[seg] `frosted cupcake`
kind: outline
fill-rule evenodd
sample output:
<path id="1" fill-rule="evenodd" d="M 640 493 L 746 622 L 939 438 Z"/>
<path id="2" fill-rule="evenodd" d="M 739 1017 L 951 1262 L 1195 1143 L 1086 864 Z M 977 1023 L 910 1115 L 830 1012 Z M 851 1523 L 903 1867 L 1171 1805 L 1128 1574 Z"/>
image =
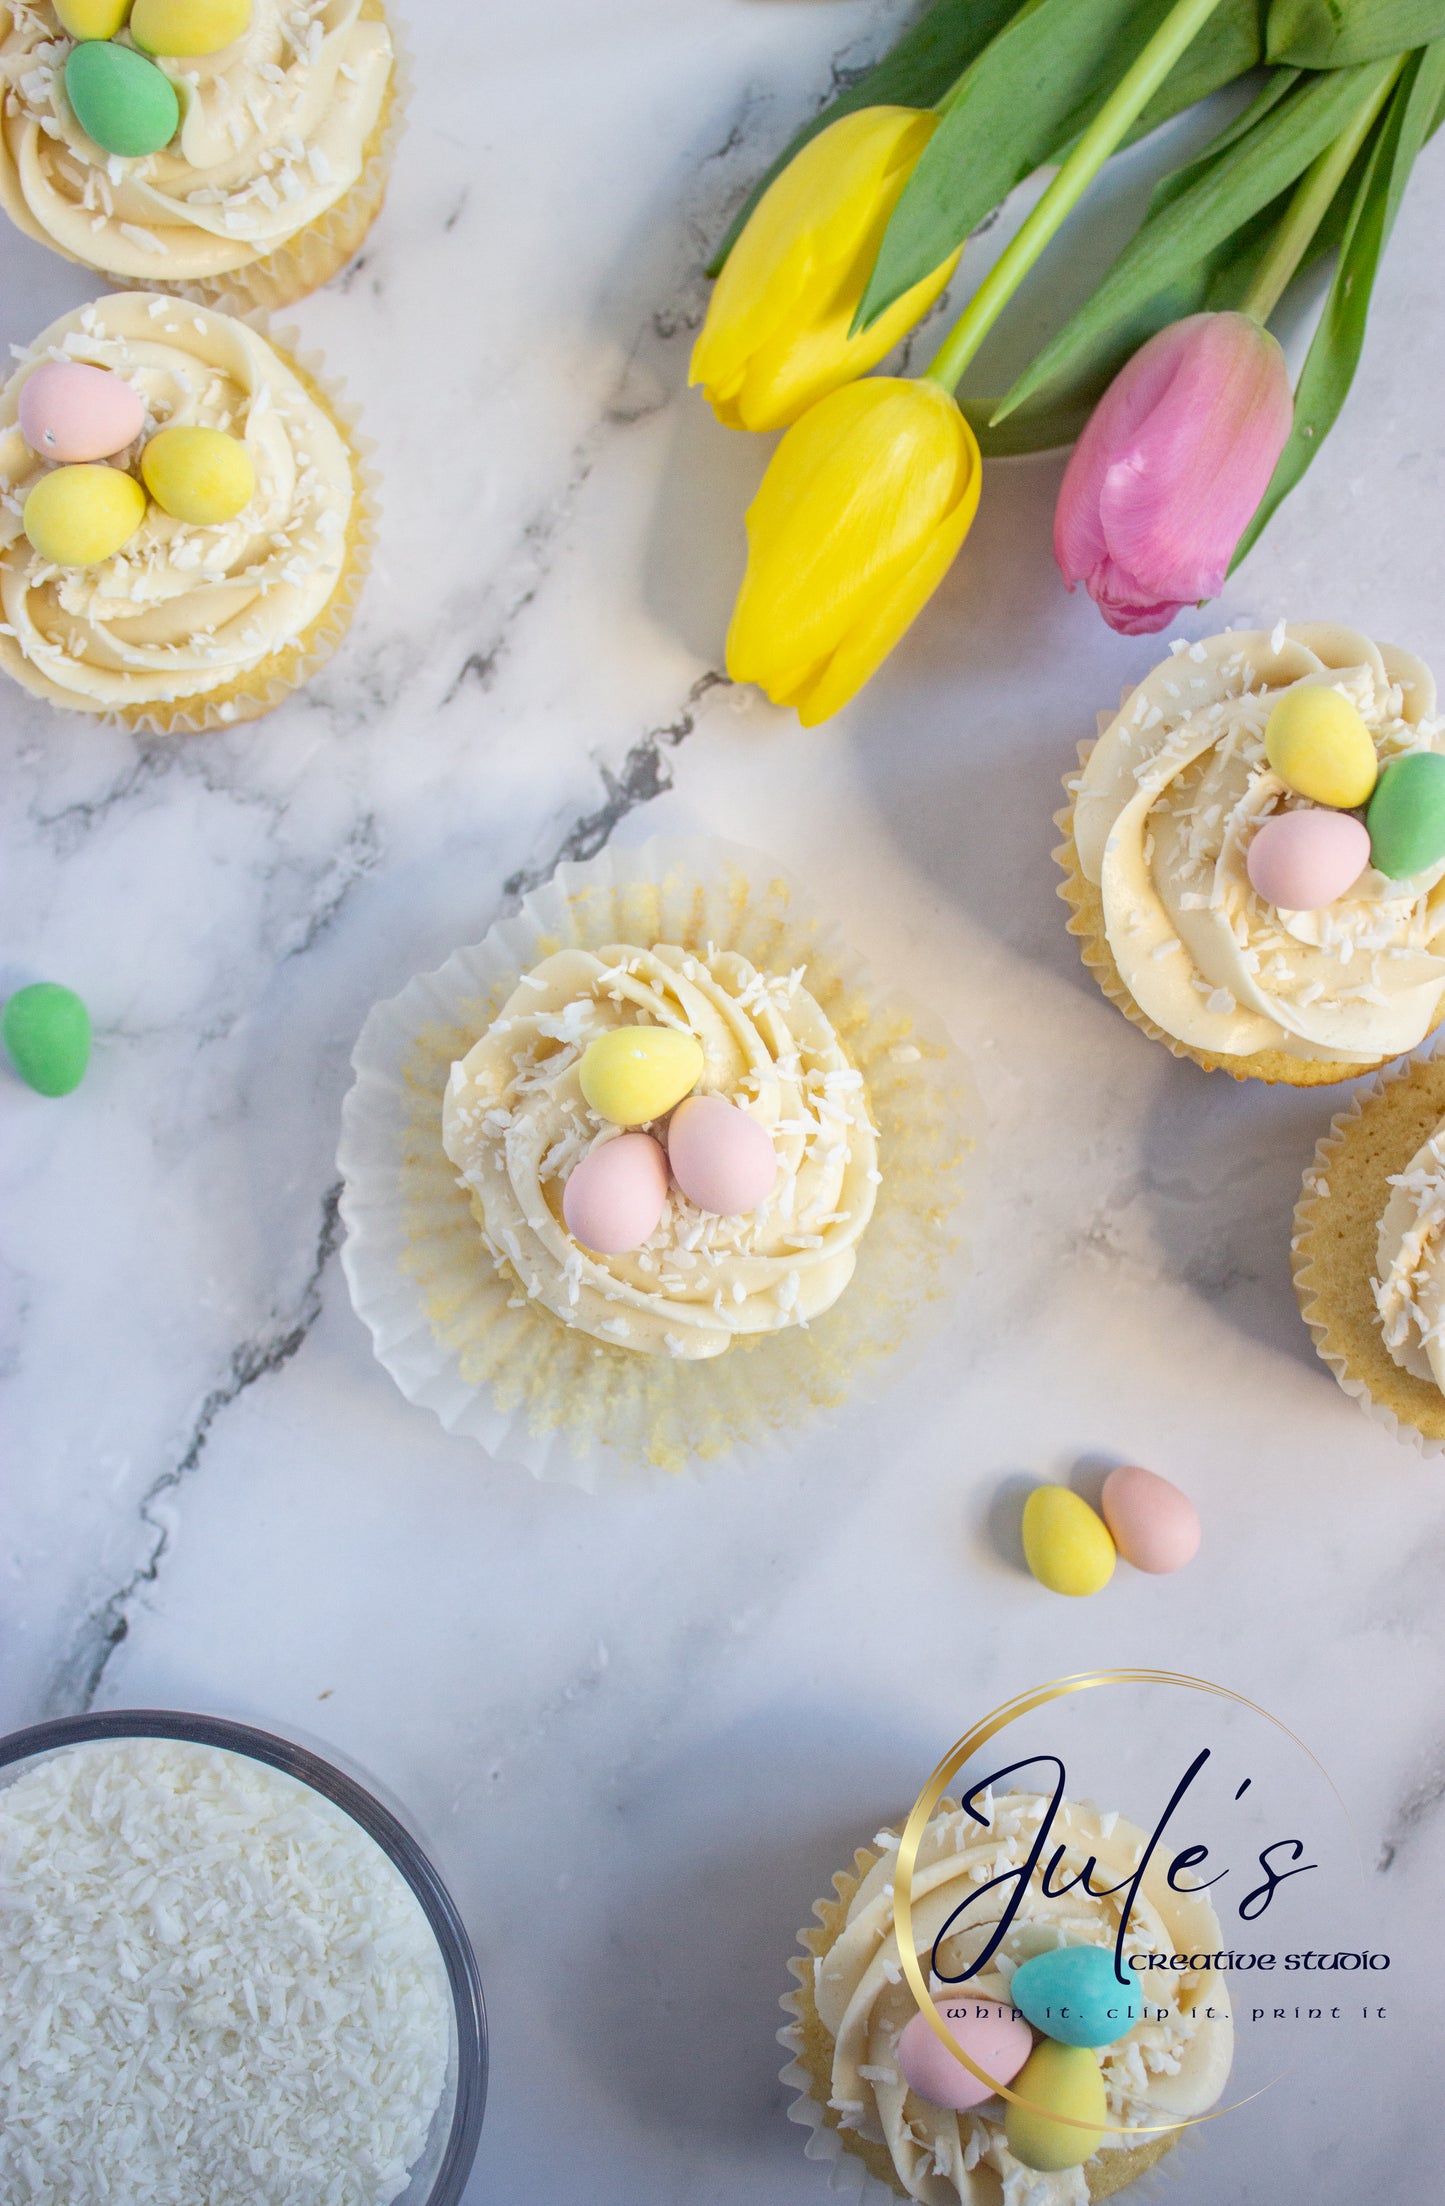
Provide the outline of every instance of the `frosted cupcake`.
<path id="1" fill-rule="evenodd" d="M 0 0 L 0 202 L 15 223 L 37 241 L 118 282 L 173 289 L 240 309 L 286 305 L 330 279 L 358 249 L 382 202 L 399 98 L 397 56 L 381 0 L 133 0 Z"/>
<path id="2" fill-rule="evenodd" d="M 61 317 L 34 342 L 0 394 L 0 664 L 23 687 L 63 709 L 118 717 L 137 727 L 170 733 L 227 724 L 266 713 L 326 660 L 348 628 L 370 555 L 373 522 L 360 445 L 335 403 L 307 368 L 241 321 L 160 296 L 126 292 Z"/>
<path id="3" fill-rule="evenodd" d="M 944 1800 L 920 1840 L 912 1884 L 912 1931 L 925 1980 L 936 1958 L 935 1994 L 954 2037 L 996 2083 L 1091 2128 L 1079 2129 L 1005 2104 L 935 2043 L 899 1964 L 892 1900 L 899 1834 L 887 1830 L 855 1855 L 798 1939 L 805 1953 L 790 1963 L 797 1987 L 782 2002 L 791 2019 L 779 2035 L 792 2057 L 782 2079 L 796 2094 L 789 2116 L 809 2129 L 810 2157 L 860 2162 L 882 2190 L 926 2206 L 1076 2206 L 1115 2195 L 1153 2167 L 1178 2140 L 1172 2125 L 1206 2114 L 1221 2098 L 1233 2059 L 1233 2029 L 1225 1984 L 1215 1971 L 1131 1969 L 1130 1958 L 1220 1950 L 1220 1927 L 1206 1897 L 1171 1890 L 1163 1864 L 1147 1867 L 1123 1938 L 1124 1967 L 1135 1993 L 1118 1990 L 1111 1975 L 1122 1900 L 1081 1896 L 1076 1888 L 1048 1898 L 1030 1878 L 1009 1928 L 988 1953 L 1048 1801 L 1036 1794 L 987 1795 L 976 1816 Z M 1101 1882 L 1127 1887 L 1147 1840 L 1141 1831 L 1114 1815 L 1066 1802 L 1047 1841 L 1065 1849 L 1054 1883 L 1077 1879 L 1092 1854 Z M 1050 1995 L 1060 1981 L 1069 1987 L 1066 2001 Z"/>
<path id="4" fill-rule="evenodd" d="M 1388 1076 L 1336 1118 L 1317 1149 L 1296 1213 L 1292 1258 L 1296 1294 L 1318 1351 L 1342 1387 L 1387 1426 L 1434 1454 L 1445 1444 L 1445 1060 L 1437 1058 Z"/>
<path id="5" fill-rule="evenodd" d="M 342 1150 L 347 1277 L 383 1360 L 410 1397 L 532 1470 L 585 1483 L 647 1465 L 671 1470 L 788 1432 L 891 1358 L 943 1285 L 970 1131 L 966 1082 L 944 1039 L 909 1007 L 884 995 L 769 861 L 713 844 L 657 844 L 566 869 L 477 946 L 374 1012 L 358 1046 Z"/>
<path id="6" fill-rule="evenodd" d="M 1435 714 L 1435 682 L 1419 660 L 1343 627 L 1281 627 L 1272 632 L 1229 634 L 1177 651 L 1132 691 L 1082 758 L 1058 856 L 1084 960 L 1106 994 L 1143 1032 L 1208 1069 L 1295 1086 L 1333 1083 L 1379 1067 L 1416 1047 L 1439 1023 L 1445 1004 L 1445 729 Z"/>

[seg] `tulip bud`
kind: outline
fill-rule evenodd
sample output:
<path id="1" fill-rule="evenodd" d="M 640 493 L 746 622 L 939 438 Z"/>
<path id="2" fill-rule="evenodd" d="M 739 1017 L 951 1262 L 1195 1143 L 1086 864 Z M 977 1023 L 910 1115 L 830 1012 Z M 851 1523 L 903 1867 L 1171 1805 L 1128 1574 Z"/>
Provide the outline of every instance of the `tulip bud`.
<path id="1" fill-rule="evenodd" d="M 827 719 L 853 696 L 897 643 L 946 573 L 974 518 L 982 481 L 977 440 L 950 394 L 933 382 L 879 377 L 848 385 L 819 401 L 787 432 L 774 454 L 748 514 L 749 561 L 728 636 L 727 666 L 734 680 L 758 683 L 775 703 L 792 704 L 805 726 Z"/>
<path id="2" fill-rule="evenodd" d="M 692 356 L 689 382 L 701 385 L 720 422 L 729 427 L 768 431 L 791 424 L 816 400 L 870 369 L 924 315 L 947 284 L 960 257 L 956 251 L 858 336 L 849 333 L 891 215 L 940 118 L 931 111 L 884 106 L 853 110 L 809 141 L 764 193 L 723 266 Z"/>
<path id="3" fill-rule="evenodd" d="M 1150 634 L 1166 626 L 1182 608 L 1218 594 L 1240 539 L 1264 495 L 1292 427 L 1293 401 L 1284 357 L 1275 338 L 1244 313 L 1222 312 L 1193 315 L 1155 335 L 1120 371 L 1091 417 L 1066 468 L 1055 517 L 1055 558 L 1071 591 L 1082 580 L 1110 627 L 1123 634 Z"/>

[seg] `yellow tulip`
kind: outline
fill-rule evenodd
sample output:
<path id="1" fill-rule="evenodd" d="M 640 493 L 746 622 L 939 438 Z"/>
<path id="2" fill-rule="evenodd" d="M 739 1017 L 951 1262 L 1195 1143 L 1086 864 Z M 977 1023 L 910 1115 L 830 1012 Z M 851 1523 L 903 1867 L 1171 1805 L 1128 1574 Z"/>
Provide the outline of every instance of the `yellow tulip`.
<path id="1" fill-rule="evenodd" d="M 723 266 L 691 358 L 690 383 L 700 384 L 723 425 L 759 431 L 783 427 L 797 420 L 812 403 L 873 367 L 934 303 L 957 266 L 957 251 L 856 337 L 848 334 L 894 208 L 940 119 L 934 112 L 882 105 L 851 112 L 809 141 L 765 192 Z"/>
<path id="2" fill-rule="evenodd" d="M 877 377 L 835 391 L 811 408 L 781 440 L 747 515 L 749 560 L 728 636 L 727 665 L 733 680 L 758 683 L 775 703 L 793 705 L 804 725 L 814 725 L 838 711 L 870 677 L 922 609 L 951 564 L 977 512 L 982 464 L 976 438 L 951 395 L 932 381 Z"/>

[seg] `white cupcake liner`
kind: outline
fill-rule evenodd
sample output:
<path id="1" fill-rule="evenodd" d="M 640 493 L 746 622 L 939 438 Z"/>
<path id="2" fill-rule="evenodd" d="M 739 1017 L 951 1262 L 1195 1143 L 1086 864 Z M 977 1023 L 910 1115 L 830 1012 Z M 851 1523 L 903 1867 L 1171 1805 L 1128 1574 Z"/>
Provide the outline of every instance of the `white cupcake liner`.
<path id="1" fill-rule="evenodd" d="M 482 939 L 371 1011 L 352 1056 L 356 1080 L 344 1103 L 340 1152 L 345 1278 L 378 1357 L 407 1398 L 431 1410 L 444 1426 L 540 1477 L 589 1488 L 782 1451 L 802 1425 L 895 1382 L 942 1313 L 962 1258 L 957 1215 L 981 1120 L 971 1081 L 943 1028 L 901 998 L 875 988 L 863 964 L 770 858 L 719 841 L 662 839 L 560 869 Z M 853 1278 L 833 1309 L 804 1326 L 737 1342 L 719 1358 L 692 1364 L 595 1342 L 535 1304 L 509 1309 L 510 1288 L 485 1254 L 469 1198 L 441 1144 L 441 1102 L 451 1064 L 465 1054 L 529 968 L 557 947 L 628 941 L 736 948 L 770 971 L 806 965 L 809 987 L 833 1020 L 850 1059 L 863 1071 L 878 1132 L 882 1183 Z"/>

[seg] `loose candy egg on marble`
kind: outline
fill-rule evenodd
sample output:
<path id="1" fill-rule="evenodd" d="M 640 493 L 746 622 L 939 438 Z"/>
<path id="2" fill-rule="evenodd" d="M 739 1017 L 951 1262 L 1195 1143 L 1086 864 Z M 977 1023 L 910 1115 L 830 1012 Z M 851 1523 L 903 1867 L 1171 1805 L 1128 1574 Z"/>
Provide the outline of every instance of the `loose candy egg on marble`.
<path id="1" fill-rule="evenodd" d="M 62 28 L 71 36 L 80 40 L 110 40 L 124 26 L 132 0 L 54 0 L 55 12 Z"/>
<path id="2" fill-rule="evenodd" d="M 90 462 L 111 458 L 133 443 L 143 430 L 146 414 L 141 397 L 125 379 L 111 371 L 81 362 L 50 360 L 40 365 L 28 376 L 20 391 L 18 410 L 19 427 L 28 444 L 40 457 L 59 462 Z"/>
<path id="3" fill-rule="evenodd" d="M 1140 1466 L 1120 1466 L 1109 1473 L 1102 1491 L 1102 1513 L 1119 1553 L 1135 1568 L 1151 1574 L 1169 1574 L 1191 1562 L 1200 1545 L 1201 1529 L 1198 1514 L 1189 1498 L 1168 1480 Z"/>
<path id="4" fill-rule="evenodd" d="M 957 2045 L 998 2085 L 1009 2086 L 1029 2057 L 1034 2042 L 1030 2030 L 1006 2005 L 954 1996 L 935 2000 L 937 2011 Z M 957 2060 L 940 2041 L 923 2013 L 913 2015 L 899 2036 L 896 2059 L 905 2084 L 931 2105 L 945 2110 L 962 2111 L 985 2103 L 994 2093 Z"/>
<path id="5" fill-rule="evenodd" d="M 586 1103 L 604 1119 L 622 1126 L 639 1126 L 662 1118 L 688 1095 L 703 1073 L 704 1059 L 701 1046 L 692 1035 L 672 1027 L 636 1025 L 613 1028 L 587 1045 L 579 1067 L 580 1086 Z"/>
<path id="6" fill-rule="evenodd" d="M 1031 2024 L 1048 2038 L 1070 2046 L 1096 2048 L 1114 2043 L 1142 2019 L 1144 2008 L 1141 1995 L 1133 1984 L 1120 1985 L 1115 1974 L 1114 1947 L 1074 1945 L 1037 1954 L 1017 1967 L 1009 1986 L 1012 2002 Z"/>
<path id="7" fill-rule="evenodd" d="M 1010 2088 L 1034 2104 L 1028 2107 L 1007 2103 L 1005 2115 L 1005 2141 L 1016 2159 L 1038 2172 L 1060 2171 L 1082 2165 L 1099 2148 L 1108 2119 L 1107 2097 L 1097 2058 L 1091 2050 L 1044 2039 L 1039 2042 Z M 1080 2122 L 1088 2127 L 1065 2126 Z"/>
<path id="8" fill-rule="evenodd" d="M 1389 879 L 1403 879 L 1428 870 L 1445 857 L 1445 756 L 1432 752 L 1416 752 L 1391 762 L 1382 772 L 1366 816 L 1372 863 Z"/>
<path id="9" fill-rule="evenodd" d="M 57 1099 L 77 1089 L 88 1067 L 92 1038 L 91 1021 L 83 1000 L 73 991 L 57 983 L 43 982 L 24 987 L 9 997 L 0 1020 L 0 1037 L 18 1075 L 39 1094 Z"/>
<path id="10" fill-rule="evenodd" d="M 1038 1581 L 1060 1595 L 1087 1597 L 1101 1590 L 1113 1574 L 1116 1556 L 1113 1540 L 1099 1516 L 1076 1492 L 1057 1485 L 1042 1485 L 1029 1494 L 1023 1510 L 1022 1537 L 1027 1566 Z"/>
<path id="11" fill-rule="evenodd" d="M 249 29 L 252 12 L 251 0 L 135 0 L 130 19 L 130 33 L 137 46 L 151 54 L 186 58 L 210 55 L 233 43 Z"/>
<path id="12" fill-rule="evenodd" d="M 688 1096 L 674 1111 L 667 1130 L 667 1149 L 673 1177 L 684 1195 L 701 1210 L 727 1216 L 744 1214 L 757 1208 L 771 1192 L 776 1177 L 777 1158 L 771 1137 L 761 1122 L 720 1095 Z"/>
<path id="13" fill-rule="evenodd" d="M 124 158 L 140 158 L 163 149 L 175 135 L 180 119 L 179 99 L 173 84 L 151 60 L 131 47 L 100 40 L 87 40 L 71 48 L 64 69 L 65 92 L 80 127 L 102 151 Z"/>
<path id="14" fill-rule="evenodd" d="M 127 472 L 103 465 L 88 464 L 60 467 L 41 477 L 28 493 L 23 510 L 23 529 L 34 550 L 43 558 L 62 566 L 84 567 L 100 563 L 120 552 L 145 519 L 146 499 L 142 488 Z"/>
<path id="15" fill-rule="evenodd" d="M 1350 890 L 1371 860 L 1371 839 L 1363 824 L 1348 813 L 1312 807 L 1275 813 L 1261 824 L 1249 846 L 1246 863 L 1250 883 L 1262 900 L 1286 911 L 1315 911 L 1330 904 Z"/>
<path id="16" fill-rule="evenodd" d="M 1375 786 L 1379 768 L 1374 742 L 1356 706 L 1339 690 L 1319 684 L 1305 684 L 1287 691 L 1272 710 L 1266 729 L 1266 754 L 1270 765 L 1292 790 L 1318 804 L 1347 809 L 1365 804 Z"/>
<path id="17" fill-rule="evenodd" d="M 217 525 L 235 518 L 246 508 L 255 492 L 255 469 L 246 445 L 239 439 L 215 428 L 179 425 L 161 431 L 148 442 L 141 457 L 142 476 L 153 498 L 171 517 L 192 525 Z"/>
<path id="18" fill-rule="evenodd" d="M 632 1132 L 604 1142 L 589 1152 L 569 1174 L 563 1190 L 563 1217 L 569 1231 L 583 1246 L 600 1255 L 623 1254 L 642 1245 L 658 1225 L 667 1199 L 669 1180 L 666 1156 L 659 1143 L 650 1135 Z"/>

